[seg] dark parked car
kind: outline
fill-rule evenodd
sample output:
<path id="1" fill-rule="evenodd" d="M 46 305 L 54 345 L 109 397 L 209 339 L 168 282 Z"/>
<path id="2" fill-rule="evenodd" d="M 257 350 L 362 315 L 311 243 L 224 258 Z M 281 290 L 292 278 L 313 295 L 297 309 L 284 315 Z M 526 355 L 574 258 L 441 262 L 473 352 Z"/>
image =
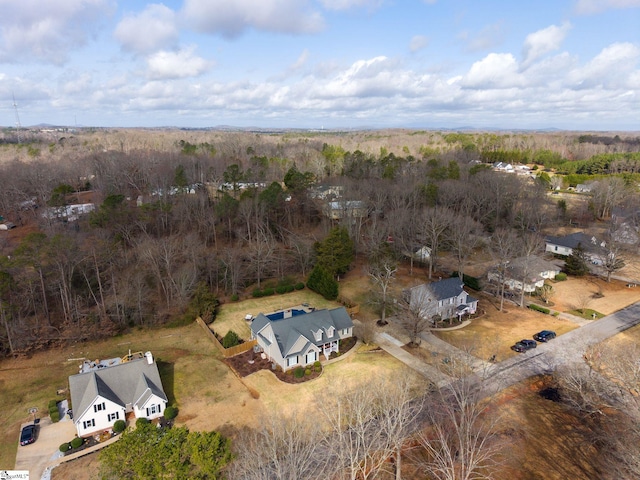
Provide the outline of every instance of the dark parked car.
<path id="1" fill-rule="evenodd" d="M 533 340 L 525 339 L 523 339 L 511 347 L 513 351 L 520 352 L 524 352 L 528 350 L 533 349 L 537 347 L 537 343 Z"/>
<path id="2" fill-rule="evenodd" d="M 537 333 L 533 336 L 534 340 L 538 341 L 539 342 L 546 342 L 555 338 L 556 337 L 556 333 L 552 331 L 548 330 L 544 330 Z"/>
<path id="3" fill-rule="evenodd" d="M 22 428 L 20 439 L 20 446 L 24 446 L 35 442 L 36 438 L 37 429 L 37 425 L 33 424 L 29 424 Z"/>

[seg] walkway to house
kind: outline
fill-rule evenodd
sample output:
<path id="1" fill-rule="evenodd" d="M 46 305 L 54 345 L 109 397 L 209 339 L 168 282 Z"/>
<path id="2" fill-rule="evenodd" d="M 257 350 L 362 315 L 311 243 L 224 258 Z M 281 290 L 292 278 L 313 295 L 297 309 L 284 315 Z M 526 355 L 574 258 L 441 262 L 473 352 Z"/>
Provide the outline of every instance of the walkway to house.
<path id="1" fill-rule="evenodd" d="M 46 467 L 42 475 L 41 480 L 49 480 L 51 476 L 51 470 L 60 464 L 64 462 L 70 461 L 79 458 L 83 456 L 97 451 L 119 440 L 120 434 L 105 441 L 84 449 L 80 451 L 57 458 L 49 462 Z"/>

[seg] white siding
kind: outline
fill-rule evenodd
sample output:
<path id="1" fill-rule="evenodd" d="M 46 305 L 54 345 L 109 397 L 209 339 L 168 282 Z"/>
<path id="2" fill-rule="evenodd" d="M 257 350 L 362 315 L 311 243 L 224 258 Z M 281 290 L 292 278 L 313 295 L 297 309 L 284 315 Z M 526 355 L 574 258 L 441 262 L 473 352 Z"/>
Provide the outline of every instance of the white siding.
<path id="1" fill-rule="evenodd" d="M 85 412 L 82 412 L 80 417 L 75 420 L 78 433 L 80 437 L 88 436 L 96 432 L 102 431 L 112 427 L 116 420 L 109 421 L 109 416 L 118 415 L 118 419 L 125 419 L 125 410 L 123 406 L 101 397 L 98 397 L 89 407 Z M 86 425 L 84 423 L 93 420 L 94 426 Z"/>

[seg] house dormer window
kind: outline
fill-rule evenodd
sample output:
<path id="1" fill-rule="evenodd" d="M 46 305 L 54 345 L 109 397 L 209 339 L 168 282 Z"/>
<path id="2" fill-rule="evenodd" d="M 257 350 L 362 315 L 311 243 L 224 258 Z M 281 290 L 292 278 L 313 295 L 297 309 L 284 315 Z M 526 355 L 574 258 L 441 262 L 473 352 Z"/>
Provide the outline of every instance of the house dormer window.
<path id="1" fill-rule="evenodd" d="M 332 326 L 327 329 L 327 336 L 329 337 L 333 337 L 334 333 L 335 330 L 333 326 Z"/>
<path id="2" fill-rule="evenodd" d="M 316 332 L 314 332 L 314 337 L 316 341 L 321 341 L 322 339 L 322 331 L 321 329 Z"/>

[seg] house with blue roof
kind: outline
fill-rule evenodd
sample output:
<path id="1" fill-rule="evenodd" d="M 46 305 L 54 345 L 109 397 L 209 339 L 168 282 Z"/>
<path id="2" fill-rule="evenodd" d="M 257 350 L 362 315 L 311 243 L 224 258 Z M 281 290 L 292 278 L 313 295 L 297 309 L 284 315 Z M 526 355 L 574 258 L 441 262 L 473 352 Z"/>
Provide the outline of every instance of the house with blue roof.
<path id="1" fill-rule="evenodd" d="M 459 318 L 466 314 L 473 314 L 477 311 L 478 300 L 470 295 L 464 290 L 462 281 L 458 276 L 433 282 L 416 286 L 406 291 L 411 309 L 420 312 L 421 317 L 432 319 L 438 315 L 442 320 L 457 317 Z"/>
<path id="2" fill-rule="evenodd" d="M 339 352 L 339 340 L 353 336 L 353 322 L 344 306 L 329 310 L 325 309 L 308 311 L 304 309 L 291 308 L 270 314 L 259 314 L 252 320 L 251 327 L 252 339 L 256 339 L 259 347 L 269 360 L 281 367 L 283 371 L 299 366 L 306 366 L 320 360 L 323 355 L 327 360 L 332 352 Z"/>
<path id="3" fill-rule="evenodd" d="M 98 362 L 93 369 L 69 377 L 69 385 L 76 429 L 79 437 L 85 437 L 111 429 L 117 420 L 126 420 L 127 417 L 154 419 L 162 416 L 168 401 L 164 391 L 157 366 L 150 351 L 143 356 L 110 366 Z"/>

